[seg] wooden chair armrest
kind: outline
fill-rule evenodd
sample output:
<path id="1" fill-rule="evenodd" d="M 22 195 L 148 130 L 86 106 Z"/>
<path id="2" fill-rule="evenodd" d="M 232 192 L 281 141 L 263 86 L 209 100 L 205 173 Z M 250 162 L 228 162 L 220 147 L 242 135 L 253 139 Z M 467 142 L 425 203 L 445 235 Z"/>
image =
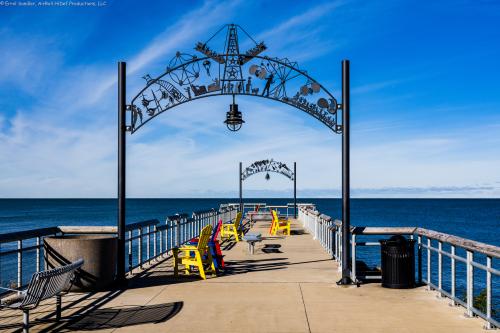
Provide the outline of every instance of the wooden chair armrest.
<path id="1" fill-rule="evenodd" d="M 191 245 L 184 245 L 179 248 L 177 248 L 181 251 L 190 251 L 197 250 L 197 246 Z"/>

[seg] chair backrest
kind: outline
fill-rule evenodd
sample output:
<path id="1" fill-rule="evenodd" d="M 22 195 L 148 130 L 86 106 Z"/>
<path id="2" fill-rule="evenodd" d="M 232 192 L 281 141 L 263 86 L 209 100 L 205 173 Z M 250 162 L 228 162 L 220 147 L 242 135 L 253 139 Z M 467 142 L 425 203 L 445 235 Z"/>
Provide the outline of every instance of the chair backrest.
<path id="1" fill-rule="evenodd" d="M 278 220 L 276 216 L 276 212 L 275 211 L 271 209 L 271 219 L 272 217 L 271 225 L 268 233 L 272 235 L 274 232 L 275 225 L 278 223 Z"/>
<path id="2" fill-rule="evenodd" d="M 201 232 L 200 235 L 197 247 L 198 250 L 204 250 L 207 246 L 211 236 L 213 228 L 212 225 L 208 225 L 204 227 Z"/>
<path id="3" fill-rule="evenodd" d="M 242 218 L 242 212 L 238 212 L 235 218 L 234 225 L 236 230 L 239 230 L 239 228 Z"/>
<path id="4" fill-rule="evenodd" d="M 220 218 L 216 226 L 213 231 L 212 235 L 211 240 L 213 243 L 218 238 L 222 225 L 223 221 Z"/>
<path id="5" fill-rule="evenodd" d="M 272 217 L 274 221 L 278 221 L 278 218 L 276 210 L 272 210 Z"/>
<path id="6" fill-rule="evenodd" d="M 75 271 L 82 266 L 84 262 L 82 258 L 70 264 L 41 272 L 36 273 L 33 275 L 26 291 L 26 295 L 22 302 L 21 307 L 28 305 L 35 307 L 38 306 L 39 302 L 52 297 L 64 291 L 67 291 L 71 286 Z"/>

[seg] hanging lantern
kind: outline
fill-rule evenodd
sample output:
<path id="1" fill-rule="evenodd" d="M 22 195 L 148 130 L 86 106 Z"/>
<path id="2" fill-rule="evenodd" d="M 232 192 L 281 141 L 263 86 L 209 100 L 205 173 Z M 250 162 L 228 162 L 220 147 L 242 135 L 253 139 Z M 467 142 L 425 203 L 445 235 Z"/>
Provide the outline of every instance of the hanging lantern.
<path id="1" fill-rule="evenodd" d="M 233 94 L 233 102 L 230 106 L 230 111 L 226 113 L 226 119 L 224 122 L 229 130 L 234 132 L 239 130 L 244 122 L 242 118 L 242 113 L 238 111 L 238 106 L 239 105 L 235 104 L 235 99 Z"/>

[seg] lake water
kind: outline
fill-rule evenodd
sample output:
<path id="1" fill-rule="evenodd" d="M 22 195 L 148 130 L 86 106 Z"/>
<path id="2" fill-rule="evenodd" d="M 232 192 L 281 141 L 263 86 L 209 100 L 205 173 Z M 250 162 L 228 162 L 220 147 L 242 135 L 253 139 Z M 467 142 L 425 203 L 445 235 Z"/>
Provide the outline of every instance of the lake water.
<path id="1" fill-rule="evenodd" d="M 355 226 L 415 226 L 451 234 L 477 241 L 500 246 L 500 199 L 353 199 L 351 205 L 351 224 Z M 5 233 L 24 230 L 62 225 L 116 225 L 117 215 L 116 209 L 117 203 L 115 199 L 0 199 L 0 233 Z M 167 216 L 177 213 L 190 213 L 194 211 L 220 207 L 221 203 L 238 202 L 238 199 L 128 199 L 126 223 L 131 223 L 151 219 L 157 219 L 163 223 Z M 314 203 L 320 212 L 335 218 L 340 218 L 341 206 L 341 199 L 308 199 L 298 199 L 298 202 Z M 16 279 L 16 255 L 8 255 L 0 258 L 0 283 L 5 286 Z M 379 266 L 380 254 L 379 249 L 374 247 L 359 248 L 359 258 L 372 266 Z M 465 265 L 457 264 L 457 296 L 465 291 Z M 245 199 L 245 202 L 265 202 L 269 205 L 282 205 L 293 201 L 290 199 Z M 476 294 L 485 287 L 485 272 L 475 269 L 475 278 Z M 500 278 L 493 277 L 493 291 L 495 306 L 498 310 L 500 299 Z M 27 265 L 24 281 L 30 277 L 29 271 L 34 270 L 34 263 Z M 16 243 L 2 244 L 2 251 L 15 247 Z M 446 257 L 443 262 L 443 271 L 449 271 L 449 261 Z M 430 279 L 437 284 L 436 267 Z M 446 279 L 443 284 L 449 290 L 450 282 Z M 499 269 L 498 259 L 494 261 L 494 268 Z M 424 274 L 426 261 L 424 253 Z M 485 260 L 477 256 L 480 262 Z M 375 236 L 375 240 L 383 237 Z"/>

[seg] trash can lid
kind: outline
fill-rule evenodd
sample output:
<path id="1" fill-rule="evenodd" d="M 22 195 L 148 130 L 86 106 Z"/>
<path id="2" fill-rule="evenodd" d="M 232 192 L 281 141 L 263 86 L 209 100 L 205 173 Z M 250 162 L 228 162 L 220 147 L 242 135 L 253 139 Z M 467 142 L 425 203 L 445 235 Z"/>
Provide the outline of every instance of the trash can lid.
<path id="1" fill-rule="evenodd" d="M 396 235 L 392 236 L 388 239 L 383 239 L 378 241 L 383 245 L 385 244 L 400 245 L 405 245 L 409 242 L 408 241 L 404 236 L 400 235 Z"/>
<path id="2" fill-rule="evenodd" d="M 395 235 L 391 237 L 390 236 L 389 241 L 393 242 L 402 243 L 406 243 L 407 241 L 407 240 L 404 236 L 400 235 Z"/>

